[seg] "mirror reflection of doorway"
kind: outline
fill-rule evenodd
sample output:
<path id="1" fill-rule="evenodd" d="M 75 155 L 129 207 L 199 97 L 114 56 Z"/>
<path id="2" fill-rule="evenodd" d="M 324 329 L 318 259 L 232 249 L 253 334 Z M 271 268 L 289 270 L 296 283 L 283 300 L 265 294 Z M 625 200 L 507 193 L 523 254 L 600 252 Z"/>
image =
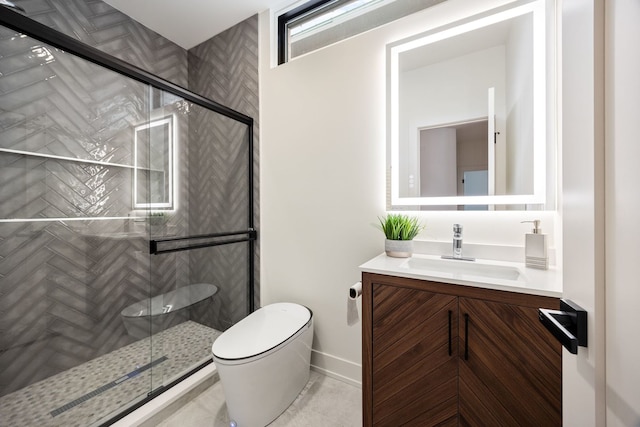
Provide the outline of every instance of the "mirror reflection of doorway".
<path id="1" fill-rule="evenodd" d="M 488 170 L 476 170 L 474 171 L 463 171 L 463 196 L 471 196 L 488 195 Z M 488 205 L 465 205 L 463 210 L 488 210 Z"/>
<path id="2" fill-rule="evenodd" d="M 472 195 L 489 195 L 489 189 L 488 172 L 489 168 L 488 120 L 484 118 L 467 122 L 453 124 L 420 130 L 419 178 L 420 192 L 420 197 L 457 196 L 468 195 L 463 184 L 465 172 L 484 171 L 484 175 L 474 175 L 473 181 L 482 179 L 484 183 L 481 187 L 475 187 L 477 192 Z"/>

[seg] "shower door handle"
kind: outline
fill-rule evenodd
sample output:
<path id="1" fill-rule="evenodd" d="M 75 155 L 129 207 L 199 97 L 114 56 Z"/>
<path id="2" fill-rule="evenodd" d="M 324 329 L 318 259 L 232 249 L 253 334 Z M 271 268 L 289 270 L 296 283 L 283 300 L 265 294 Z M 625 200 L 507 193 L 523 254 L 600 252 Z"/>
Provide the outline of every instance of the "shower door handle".
<path id="1" fill-rule="evenodd" d="M 154 255 L 203 248 L 223 245 L 242 242 L 253 241 L 257 239 L 257 231 L 251 228 L 247 230 L 219 233 L 215 233 L 203 235 L 198 235 L 150 240 L 150 254 Z M 170 244 L 172 243 L 177 245 L 163 249 L 158 247 L 163 244 Z M 195 244 L 179 245 L 183 242 L 186 242 L 196 240 L 200 242 Z M 244 237 L 228 238 L 235 236 L 242 236 Z"/>

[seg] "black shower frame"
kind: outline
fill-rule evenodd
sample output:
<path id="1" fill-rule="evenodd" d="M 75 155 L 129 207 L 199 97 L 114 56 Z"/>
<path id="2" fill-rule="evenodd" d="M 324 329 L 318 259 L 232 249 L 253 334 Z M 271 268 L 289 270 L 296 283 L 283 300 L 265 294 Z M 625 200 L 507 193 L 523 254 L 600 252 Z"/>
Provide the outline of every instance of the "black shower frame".
<path id="1" fill-rule="evenodd" d="M 248 189 L 249 207 L 248 230 L 230 232 L 234 234 L 244 234 L 241 238 L 185 247 L 179 250 L 185 250 L 243 242 L 247 242 L 249 246 L 248 262 L 249 284 L 247 292 L 249 314 L 255 310 L 255 289 L 255 244 L 257 237 L 254 221 L 254 139 L 253 118 L 207 98 L 108 54 L 6 7 L 0 5 L 0 25 L 21 33 L 81 58 L 135 80 L 181 97 L 190 102 L 247 125 L 248 129 Z M 146 398 L 127 408 L 121 413 L 103 423 L 100 427 L 110 425 L 137 409 L 155 397 L 206 366 L 213 361 L 209 360 L 171 383 L 151 391 Z M 156 245 L 164 240 L 151 240 L 149 252 L 158 254 Z M 178 239 L 182 240 L 198 239 L 203 236 L 189 236 Z M 208 237 L 215 237 L 218 235 L 208 235 Z"/>

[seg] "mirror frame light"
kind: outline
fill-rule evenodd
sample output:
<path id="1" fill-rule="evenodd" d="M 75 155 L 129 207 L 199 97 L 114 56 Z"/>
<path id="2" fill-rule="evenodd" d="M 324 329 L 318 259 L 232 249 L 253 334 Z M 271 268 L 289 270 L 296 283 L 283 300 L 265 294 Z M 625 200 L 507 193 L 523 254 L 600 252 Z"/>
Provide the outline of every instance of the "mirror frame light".
<path id="1" fill-rule="evenodd" d="M 176 178 L 177 176 L 175 163 L 176 159 L 175 150 L 177 138 L 174 113 L 163 118 L 152 120 L 134 128 L 133 189 L 133 209 L 144 209 L 159 210 L 164 212 L 176 210 L 176 200 L 175 196 L 177 185 Z M 144 203 L 138 201 L 138 169 L 144 169 L 138 167 L 138 132 L 162 125 L 168 125 L 168 162 L 169 166 L 168 177 L 170 188 L 168 194 L 168 199 L 166 202 L 154 203 Z"/>
<path id="2" fill-rule="evenodd" d="M 388 64 L 389 103 L 390 145 L 391 207 L 422 206 L 489 205 L 546 204 L 546 76 L 546 56 L 545 47 L 546 41 L 544 0 L 538 0 L 533 2 L 495 12 L 490 12 L 443 29 L 428 32 L 408 40 L 389 45 L 387 49 Z M 399 193 L 400 189 L 399 162 L 399 55 L 403 52 L 423 46 L 516 17 L 524 15 L 532 12 L 533 22 L 533 127 L 534 131 L 533 178 L 533 194 L 519 195 L 463 196 L 428 197 L 401 197 Z"/>

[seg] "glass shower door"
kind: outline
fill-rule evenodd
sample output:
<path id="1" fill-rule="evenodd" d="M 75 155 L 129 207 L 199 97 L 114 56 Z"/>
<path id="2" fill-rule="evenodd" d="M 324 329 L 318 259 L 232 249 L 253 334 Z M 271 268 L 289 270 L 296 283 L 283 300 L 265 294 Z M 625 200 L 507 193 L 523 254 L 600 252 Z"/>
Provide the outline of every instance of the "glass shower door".
<path id="1" fill-rule="evenodd" d="M 250 223 L 249 184 L 249 128 L 244 124 L 202 107 L 160 91 L 155 91 L 153 98 L 156 103 L 152 113 L 154 117 L 171 118 L 177 136 L 174 147 L 181 155 L 172 157 L 176 160 L 173 188 L 174 208 L 154 208 L 151 212 L 150 236 L 153 245 L 151 259 L 151 291 L 157 312 L 152 323 L 152 359 L 165 361 L 153 368 L 153 388 L 165 386 L 203 363 L 211 361 L 211 346 L 220 333 L 248 315 L 251 283 L 249 233 Z M 149 183 L 150 198 L 159 202 L 164 198 L 153 189 L 164 189 L 160 184 Z"/>
<path id="2" fill-rule="evenodd" d="M 13 426 L 52 425 L 90 425 L 145 397 L 153 388 L 148 370 L 152 364 L 150 338 L 130 333 L 122 312 L 135 303 L 149 300 L 150 284 L 147 215 L 133 212 L 132 199 L 134 130 L 138 124 L 149 122 L 149 86 L 96 65 L 10 29 L 0 28 L 0 409 L 3 421 Z"/>
<path id="3" fill-rule="evenodd" d="M 16 14 L 0 7 L 0 21 L 6 26 L 33 34 L 34 38 L 8 28 L 0 27 L 0 414 L 13 426 L 99 425 L 154 396 L 183 375 L 211 361 L 210 347 L 220 333 L 253 310 L 254 265 L 252 119 L 221 105 L 129 66 Z M 62 50 L 37 40 L 52 40 Z"/>

